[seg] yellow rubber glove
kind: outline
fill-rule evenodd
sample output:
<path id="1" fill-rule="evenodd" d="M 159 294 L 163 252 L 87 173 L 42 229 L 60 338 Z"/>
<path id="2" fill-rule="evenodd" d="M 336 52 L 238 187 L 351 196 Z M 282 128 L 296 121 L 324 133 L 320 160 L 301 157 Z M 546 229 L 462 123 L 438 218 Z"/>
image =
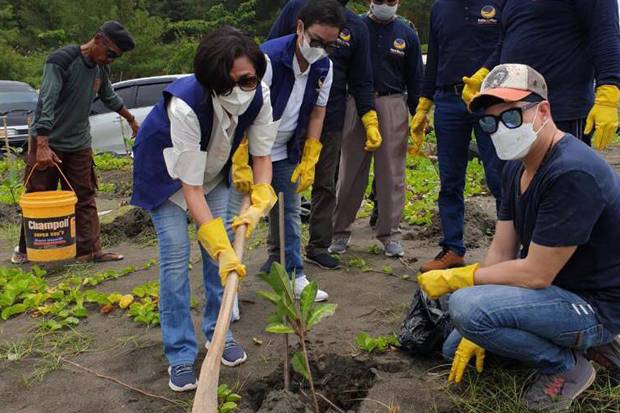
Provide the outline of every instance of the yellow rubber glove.
<path id="1" fill-rule="evenodd" d="M 462 288 L 470 287 L 474 285 L 474 273 L 479 269 L 479 264 L 474 264 L 469 266 L 443 270 L 436 270 L 427 272 L 418 276 L 417 279 L 419 286 L 431 299 L 436 299 L 446 294 Z"/>
<path id="2" fill-rule="evenodd" d="M 409 148 L 409 155 L 414 156 L 419 155 L 424 141 L 425 134 L 425 130 L 428 125 L 428 112 L 430 111 L 433 102 L 429 99 L 424 97 L 421 97 L 417 106 L 415 114 L 411 122 L 410 131 L 410 136 L 412 144 Z"/>
<path id="3" fill-rule="evenodd" d="M 260 184 L 257 184 L 252 187 L 251 198 L 251 205 L 243 212 L 238 216 L 233 219 L 232 227 L 235 231 L 240 226 L 246 224 L 247 228 L 245 236 L 249 238 L 256 227 L 261 218 L 267 215 L 277 201 L 277 197 L 271 185 L 264 183 Z"/>
<path id="4" fill-rule="evenodd" d="M 232 157 L 232 181 L 235 188 L 242 193 L 250 193 L 254 181 L 252 169 L 249 165 L 249 148 L 248 139 L 244 138 L 235 152 Z"/>
<path id="5" fill-rule="evenodd" d="M 620 91 L 616 85 L 603 85 L 596 88 L 595 102 L 587 118 L 584 134 L 590 134 L 594 129 L 593 147 L 598 150 L 605 150 L 616 134 L 618 126 L 618 103 L 620 99 Z"/>
<path id="6" fill-rule="evenodd" d="M 468 107 L 472 100 L 475 95 L 479 93 L 482 84 L 485 78 L 489 73 L 489 69 L 482 67 L 474 74 L 470 77 L 463 77 L 464 88 L 462 94 L 462 99 Z"/>
<path id="7" fill-rule="evenodd" d="M 246 268 L 239 260 L 230 242 L 221 217 L 200 225 L 197 234 L 198 240 L 214 260 L 218 262 L 219 266 L 219 272 L 222 285 L 225 286 L 228 276 L 231 272 L 236 271 L 240 279 L 246 276 Z"/>
<path id="8" fill-rule="evenodd" d="M 482 373 L 484 365 L 485 353 L 484 349 L 466 338 L 463 337 L 456 351 L 449 377 L 449 382 L 460 383 L 462 379 L 464 372 L 472 357 L 476 357 L 476 369 L 478 373 Z"/>
<path id="9" fill-rule="evenodd" d="M 322 145 L 318 139 L 309 137 L 306 140 L 301 161 L 295 169 L 291 177 L 291 182 L 294 183 L 299 182 L 297 189 L 297 193 L 300 193 L 309 188 L 314 183 L 315 175 L 315 166 L 318 161 L 322 147 Z"/>
<path id="10" fill-rule="evenodd" d="M 382 137 L 379 130 L 379 124 L 377 114 L 375 110 L 371 110 L 364 115 L 361 119 L 362 122 L 366 131 L 366 137 L 365 150 L 369 152 L 373 152 L 379 149 L 382 143 Z"/>

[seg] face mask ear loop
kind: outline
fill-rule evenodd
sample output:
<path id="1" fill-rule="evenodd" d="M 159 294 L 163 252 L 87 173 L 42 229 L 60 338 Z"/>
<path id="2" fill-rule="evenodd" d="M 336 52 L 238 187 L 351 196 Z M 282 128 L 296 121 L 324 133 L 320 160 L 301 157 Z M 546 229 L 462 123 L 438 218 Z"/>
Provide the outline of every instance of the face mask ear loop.
<path id="1" fill-rule="evenodd" d="M 550 119 L 548 118 L 549 119 L 545 120 L 541 127 L 536 131 L 535 132 L 537 136 L 538 136 L 540 132 L 544 129 L 549 122 Z M 532 127 L 536 119 L 538 114 L 539 103 L 536 107 L 536 113 L 534 119 L 532 123 Z"/>

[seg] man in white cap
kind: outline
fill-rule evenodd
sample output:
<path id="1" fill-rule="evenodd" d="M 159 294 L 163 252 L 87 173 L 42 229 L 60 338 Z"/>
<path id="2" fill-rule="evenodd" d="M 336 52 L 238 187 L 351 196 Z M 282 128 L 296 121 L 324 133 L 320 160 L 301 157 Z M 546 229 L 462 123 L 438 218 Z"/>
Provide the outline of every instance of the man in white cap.
<path id="1" fill-rule="evenodd" d="M 479 126 L 489 134 L 500 158 L 507 161 L 503 178 L 503 198 L 495 235 L 484 263 L 456 269 L 432 271 L 418 276 L 419 285 L 432 299 L 450 293 L 449 310 L 455 329 L 444 344 L 443 354 L 454 362 L 449 379 L 459 383 L 469 360 L 475 356 L 477 370 L 482 372 L 485 349 L 495 354 L 527 363 L 537 369 L 537 378 L 524 395 L 525 403 L 530 410 L 562 410 L 568 408 L 574 399 L 592 384 L 596 374 L 585 354 L 617 373 L 620 367 L 620 343 L 615 336 L 620 333 L 620 178 L 606 162 L 584 143 L 559 130 L 552 119 L 546 83 L 543 76 L 527 65 L 506 64 L 496 67 L 483 82 L 481 93 L 473 99 L 470 109 L 479 116 Z"/>

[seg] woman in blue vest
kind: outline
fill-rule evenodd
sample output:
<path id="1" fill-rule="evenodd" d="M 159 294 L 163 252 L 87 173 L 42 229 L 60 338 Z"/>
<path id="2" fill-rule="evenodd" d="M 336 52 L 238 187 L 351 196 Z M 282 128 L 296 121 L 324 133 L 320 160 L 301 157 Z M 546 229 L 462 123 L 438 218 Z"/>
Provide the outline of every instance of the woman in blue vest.
<path id="1" fill-rule="evenodd" d="M 276 191 L 284 193 L 284 214 L 286 270 L 295 277 L 294 289 L 297 296 L 309 282 L 304 272 L 301 250 L 301 221 L 300 217 L 301 199 L 299 193 L 308 189 L 314 183 L 315 169 L 322 146 L 320 142 L 333 75 L 332 64 L 327 56 L 334 48 L 345 19 L 341 4 L 335 0 L 313 0 L 301 9 L 297 23 L 297 33 L 268 41 L 260 47 L 267 57 L 267 68 L 263 83 L 270 85 L 274 120 L 279 121 L 277 136 L 271 154 L 273 162 L 273 185 Z M 271 238 L 277 238 L 278 220 L 274 209 L 270 217 Z M 267 271 L 278 257 L 270 255 L 268 260 L 260 269 Z M 316 301 L 325 301 L 329 297 L 324 291 L 318 290 Z"/>
<path id="2" fill-rule="evenodd" d="M 277 129 L 273 122 L 269 89 L 260 83 L 266 69 L 265 57 L 253 40 L 235 28 L 223 27 L 206 36 L 199 46 L 194 62 L 194 75 L 177 80 L 163 91 L 163 97 L 144 121 L 135 142 L 132 204 L 146 209 L 150 212 L 158 237 L 160 252 L 160 317 L 165 354 L 169 362 L 170 388 L 176 392 L 196 389 L 197 381 L 193 365 L 197 354 L 197 347 L 190 309 L 190 288 L 188 271 L 191 245 L 188 232 L 187 209 L 195 221 L 202 255 L 206 302 L 202 328 L 207 340 L 211 339 L 219 310 L 223 285 L 228 274 L 233 271 L 244 277 L 246 271 L 233 250 L 221 217 L 225 216 L 229 197 L 228 181 L 230 157 L 244 136 L 248 137 L 250 152 L 253 156 L 253 170 L 254 182 L 251 189 L 252 206 L 235 219 L 235 225 L 248 224 L 248 236 L 262 216 L 269 212 L 277 198 L 270 185 L 272 172 L 270 154 Z M 226 346 L 221 362 L 231 367 L 246 361 L 246 354 L 228 331 Z"/>

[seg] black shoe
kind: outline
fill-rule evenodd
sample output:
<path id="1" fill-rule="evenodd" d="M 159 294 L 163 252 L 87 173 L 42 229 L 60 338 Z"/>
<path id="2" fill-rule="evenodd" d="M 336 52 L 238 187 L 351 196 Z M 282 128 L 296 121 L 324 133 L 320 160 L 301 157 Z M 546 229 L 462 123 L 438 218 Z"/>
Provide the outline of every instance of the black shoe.
<path id="1" fill-rule="evenodd" d="M 262 273 L 269 273 L 274 262 L 278 262 L 279 264 L 279 257 L 271 255 L 270 255 L 265 263 L 260 267 L 259 271 Z"/>
<path id="2" fill-rule="evenodd" d="M 340 260 L 326 253 L 314 255 L 306 255 L 306 261 L 314 264 L 324 269 L 333 270 L 340 268 L 341 266 Z"/>

